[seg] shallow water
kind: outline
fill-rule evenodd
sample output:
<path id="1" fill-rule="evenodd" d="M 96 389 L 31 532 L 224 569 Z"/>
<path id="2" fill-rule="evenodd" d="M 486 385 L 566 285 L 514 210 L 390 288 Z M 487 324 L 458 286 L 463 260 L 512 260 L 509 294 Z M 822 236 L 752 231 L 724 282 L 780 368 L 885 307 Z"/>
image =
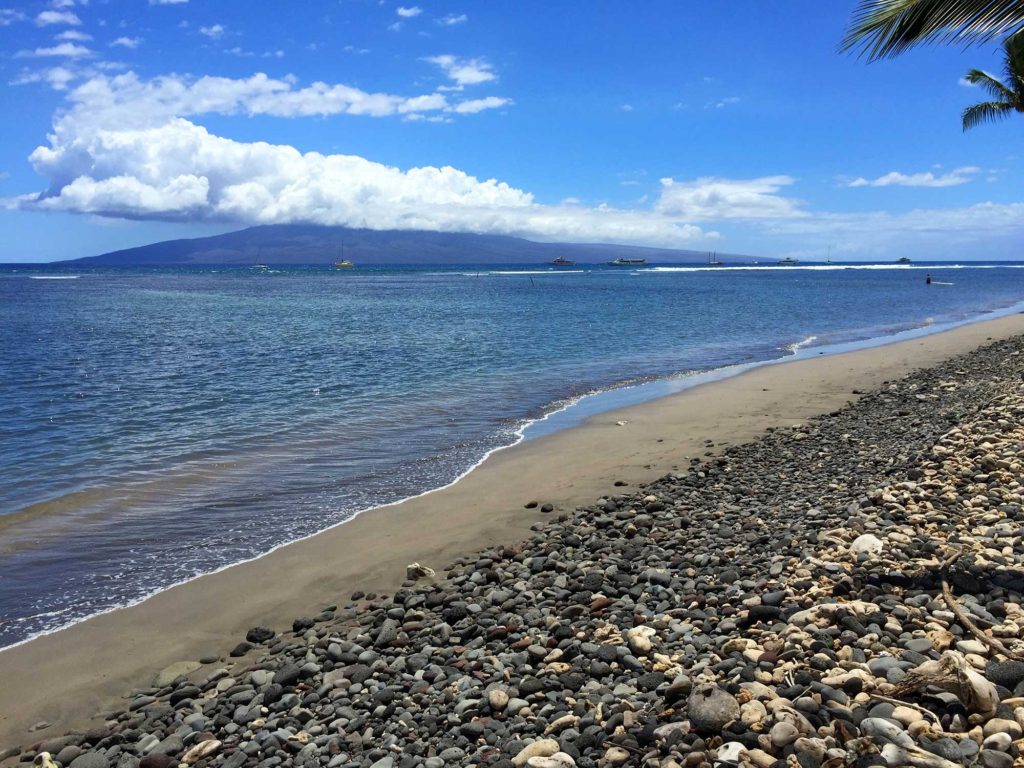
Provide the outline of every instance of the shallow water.
<path id="1" fill-rule="evenodd" d="M 0 646 L 11 644 L 328 527 L 361 510 L 449 483 L 493 449 L 516 441 L 524 424 L 584 394 L 628 382 L 775 358 L 825 345 L 886 336 L 906 329 L 963 320 L 1015 304 L 1024 294 L 1024 270 L 1014 267 L 819 267 L 628 269 L 362 268 L 346 272 L 317 268 L 48 269 L 0 268 Z M 924 270 L 955 285 L 925 287 Z"/>

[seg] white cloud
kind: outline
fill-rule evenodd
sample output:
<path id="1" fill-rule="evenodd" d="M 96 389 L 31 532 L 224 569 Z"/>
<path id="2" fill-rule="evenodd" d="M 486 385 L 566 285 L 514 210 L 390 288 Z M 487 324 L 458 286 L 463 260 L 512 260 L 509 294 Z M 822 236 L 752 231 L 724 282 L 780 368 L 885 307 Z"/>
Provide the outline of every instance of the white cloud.
<path id="1" fill-rule="evenodd" d="M 700 221 L 724 219 L 774 219 L 796 217 L 806 215 L 801 209 L 802 201 L 777 194 L 781 189 L 794 183 L 794 178 L 783 175 L 742 180 L 706 177 L 690 181 L 679 181 L 669 178 L 661 179 L 661 194 L 654 207 L 657 212 L 691 221 Z"/>
<path id="2" fill-rule="evenodd" d="M 137 49 L 143 39 L 138 37 L 132 38 L 122 36 L 113 41 L 110 45 L 124 47 L 130 49 Z"/>
<path id="3" fill-rule="evenodd" d="M 56 39 L 60 41 L 66 41 L 87 42 L 93 40 L 92 36 L 78 30 L 66 30 L 56 35 Z"/>
<path id="4" fill-rule="evenodd" d="M 974 88 L 978 86 L 971 82 L 964 77 L 958 78 L 958 84 L 963 87 Z"/>
<path id="5" fill-rule="evenodd" d="M 211 39 L 219 39 L 225 34 L 225 28 L 220 24 L 215 24 L 213 25 L 200 27 L 199 32 Z"/>
<path id="6" fill-rule="evenodd" d="M 719 109 L 739 103 L 741 98 L 733 96 L 731 97 L 727 97 L 706 103 L 704 107 L 706 109 Z"/>
<path id="7" fill-rule="evenodd" d="M 441 68 L 447 77 L 455 83 L 454 89 L 460 90 L 468 85 L 475 85 L 496 80 L 497 76 L 493 73 L 491 65 L 483 59 L 461 59 L 449 54 L 445 54 L 425 58 L 424 60 Z"/>
<path id="8" fill-rule="evenodd" d="M 416 6 L 407 7 L 399 6 L 396 10 L 397 15 L 403 18 L 412 18 L 418 16 L 422 13 L 422 9 L 420 7 Z"/>
<path id="9" fill-rule="evenodd" d="M 46 26 L 50 25 L 63 24 L 75 26 L 80 25 L 81 21 L 77 15 L 70 11 L 47 10 L 39 13 L 34 22 L 39 26 Z"/>
<path id="10" fill-rule="evenodd" d="M 46 48 L 37 48 L 32 51 L 20 51 L 15 55 L 20 58 L 31 57 L 55 57 L 78 58 L 88 57 L 94 54 L 89 48 L 69 42 L 64 42 L 52 47 Z"/>
<path id="11" fill-rule="evenodd" d="M 467 114 L 508 105 L 509 99 L 492 97 L 451 105 L 443 93 L 433 93 L 409 97 L 383 93 L 370 93 L 342 84 L 313 83 L 305 87 L 298 87 L 293 79 L 273 79 L 262 73 L 243 79 L 204 77 L 197 79 L 169 76 L 147 81 L 140 79 L 133 71 L 114 76 L 97 75 L 73 90 L 70 95 L 71 111 L 63 120 L 79 124 L 132 127 L 152 126 L 171 117 L 204 114 L 263 114 L 281 117 L 321 116 L 339 114 L 374 116 L 406 116 L 419 112 L 435 111 Z"/>
<path id="12" fill-rule="evenodd" d="M 620 108 L 622 111 L 626 112 L 630 112 L 634 110 L 634 107 L 630 104 L 622 104 Z"/>
<path id="13" fill-rule="evenodd" d="M 66 90 L 69 84 L 78 77 L 76 73 L 65 67 L 58 66 L 39 71 L 27 71 L 22 73 L 9 84 L 20 85 L 44 82 L 51 86 L 54 90 L 61 91 Z"/>
<path id="14" fill-rule="evenodd" d="M 509 105 L 512 103 L 511 99 L 500 97 L 489 96 L 484 98 L 464 101 L 457 104 L 450 110 L 460 114 L 474 114 L 489 109 L 497 108 Z"/>
<path id="15" fill-rule="evenodd" d="M 449 14 L 441 18 L 437 19 L 437 23 L 443 26 L 453 26 L 462 24 L 468 21 L 468 17 L 465 13 L 457 15 L 453 14 Z"/>
<path id="16" fill-rule="evenodd" d="M 18 10 L 5 8 L 0 8 L 0 27 L 8 26 L 14 23 L 25 20 L 25 14 Z"/>
<path id="17" fill-rule="evenodd" d="M 681 245 L 702 237 L 699 227 L 647 212 L 536 203 L 530 194 L 493 179 L 480 180 L 452 167 L 422 167 L 403 170 L 354 156 L 302 153 L 290 146 L 239 142 L 216 136 L 180 117 L 157 126 L 138 129 L 99 128 L 66 120 L 56 127 L 50 146 L 36 148 L 30 158 L 35 170 L 50 181 L 50 191 L 40 196 L 22 196 L 14 204 L 28 210 L 68 211 L 126 218 L 213 220 L 247 223 L 301 222 L 385 229 L 419 229 L 517 234 L 558 240 L 643 241 Z"/>
<path id="18" fill-rule="evenodd" d="M 943 175 L 936 175 L 931 172 L 924 172 L 909 174 L 894 171 L 872 180 L 861 177 L 848 182 L 844 186 L 855 188 L 860 187 L 880 187 L 895 186 L 940 188 L 961 185 L 971 182 L 982 169 L 971 166 L 963 166 Z"/>

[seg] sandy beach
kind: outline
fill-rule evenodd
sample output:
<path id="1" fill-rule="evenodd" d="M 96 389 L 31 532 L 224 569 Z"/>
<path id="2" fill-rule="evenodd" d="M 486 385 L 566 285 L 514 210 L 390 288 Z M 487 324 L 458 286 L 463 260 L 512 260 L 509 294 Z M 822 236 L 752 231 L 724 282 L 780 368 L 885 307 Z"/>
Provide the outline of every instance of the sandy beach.
<path id="1" fill-rule="evenodd" d="M 91 724 L 94 713 L 123 707 L 128 690 L 148 684 L 155 672 L 172 663 L 213 655 L 223 659 L 253 625 L 282 629 L 299 615 L 314 615 L 329 604 L 345 604 L 353 591 L 392 593 L 405 578 L 405 565 L 416 561 L 441 571 L 454 557 L 490 546 L 520 541 L 545 514 L 523 506 L 533 500 L 567 511 L 613 491 L 618 480 L 630 489 L 687 465 L 690 458 L 753 439 L 771 427 L 787 426 L 846 405 L 862 391 L 975 348 L 987 341 L 1024 333 L 1024 316 L 1014 315 L 895 344 L 836 355 L 761 367 L 731 378 L 648 403 L 596 416 L 584 425 L 500 451 L 455 485 L 419 498 L 368 512 L 345 524 L 252 561 L 168 590 L 132 608 L 115 611 L 0 653 L 0 747 L 22 746 Z M 41 721 L 52 725 L 31 733 L 27 729 Z"/>

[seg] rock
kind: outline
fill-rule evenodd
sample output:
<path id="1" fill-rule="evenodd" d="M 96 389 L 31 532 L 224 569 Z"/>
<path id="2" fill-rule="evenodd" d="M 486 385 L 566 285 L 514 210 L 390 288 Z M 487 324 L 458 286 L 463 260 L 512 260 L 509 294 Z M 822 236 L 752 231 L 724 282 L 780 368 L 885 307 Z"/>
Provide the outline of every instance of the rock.
<path id="1" fill-rule="evenodd" d="M 990 681 L 1011 691 L 1024 680 L 1024 662 L 1011 660 L 1003 661 L 990 660 L 984 668 L 984 675 Z"/>
<path id="2" fill-rule="evenodd" d="M 535 756 L 528 759 L 527 764 L 530 768 L 575 768 L 576 763 L 572 756 L 564 752 L 559 751 L 549 757 L 541 756 Z"/>
<path id="3" fill-rule="evenodd" d="M 180 661 L 167 666 L 160 671 L 155 677 L 153 681 L 153 686 L 157 688 L 162 688 L 168 686 L 179 677 L 186 676 L 199 669 L 202 665 L 195 661 Z"/>
<path id="4" fill-rule="evenodd" d="M 198 743 L 189 749 L 181 758 L 182 762 L 187 765 L 191 765 L 205 758 L 215 754 L 222 748 L 222 742 L 216 739 L 210 739 Z"/>
<path id="5" fill-rule="evenodd" d="M 512 760 L 513 764 L 518 767 L 527 765 L 530 758 L 537 757 L 550 757 L 560 751 L 560 746 L 558 742 L 552 739 L 541 739 L 524 747 Z"/>
<path id="6" fill-rule="evenodd" d="M 495 688 L 488 691 L 487 695 L 488 703 L 492 710 L 496 712 L 503 712 L 508 704 L 510 698 L 507 692 L 499 688 Z"/>
<path id="7" fill-rule="evenodd" d="M 863 534 L 854 539 L 849 548 L 853 554 L 858 556 L 861 555 L 876 556 L 880 554 L 884 548 L 884 543 L 878 538 L 871 534 Z"/>
<path id="8" fill-rule="evenodd" d="M 297 617 L 292 624 L 292 631 L 297 634 L 301 633 L 315 626 L 315 620 L 310 617 Z"/>
<path id="9" fill-rule="evenodd" d="M 256 627 L 250 628 L 246 634 L 246 641 L 255 644 L 265 643 L 270 640 L 275 636 L 275 632 L 269 628 L 258 626 Z"/>
<path id="10" fill-rule="evenodd" d="M 769 735 L 772 744 L 775 749 L 781 749 L 792 744 L 799 738 L 800 734 L 799 730 L 792 723 L 785 721 L 781 721 L 774 724 L 770 730 Z"/>
<path id="11" fill-rule="evenodd" d="M 74 759 L 68 768 L 109 768 L 109 761 L 107 757 L 97 752 L 85 752 Z"/>
<path id="12" fill-rule="evenodd" d="M 434 578 L 436 574 L 433 569 L 422 565 L 419 563 L 412 563 L 406 566 L 406 579 L 414 581 L 424 578 Z"/>
<path id="13" fill-rule="evenodd" d="M 143 757 L 140 761 L 140 768 L 171 768 L 179 763 L 175 758 L 167 754 L 157 753 L 153 753 Z"/>
<path id="14" fill-rule="evenodd" d="M 49 752 L 45 751 L 38 752 L 31 763 L 36 768 L 58 768 L 58 764 L 54 760 Z M 21 749 L 11 748 L 3 752 L 4 759 L 17 756 L 21 753 Z"/>
<path id="15" fill-rule="evenodd" d="M 984 723 L 983 734 L 986 738 L 995 734 L 1004 733 L 1010 736 L 1012 741 L 1022 738 L 1022 728 L 1018 721 L 999 718 L 993 718 Z"/>
<path id="16" fill-rule="evenodd" d="M 697 732 L 710 734 L 720 732 L 730 722 L 739 718 L 740 712 L 740 705 L 734 697 L 714 684 L 703 684 L 694 688 L 687 701 L 687 715 Z"/>

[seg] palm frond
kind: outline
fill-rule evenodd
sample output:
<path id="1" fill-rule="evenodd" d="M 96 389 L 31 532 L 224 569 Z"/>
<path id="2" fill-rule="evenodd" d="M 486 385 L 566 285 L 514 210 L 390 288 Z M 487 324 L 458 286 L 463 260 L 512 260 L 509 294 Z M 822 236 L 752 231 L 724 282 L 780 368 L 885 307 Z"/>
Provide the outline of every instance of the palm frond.
<path id="1" fill-rule="evenodd" d="M 996 121 L 1008 117 L 1013 108 L 1008 102 L 982 102 L 971 106 L 965 109 L 962 114 L 962 125 L 964 132 L 983 123 Z"/>
<path id="2" fill-rule="evenodd" d="M 1014 92 L 996 77 L 982 70 L 972 69 L 965 75 L 964 79 L 971 84 L 980 87 L 995 99 L 1011 101 L 1014 97 Z"/>
<path id="3" fill-rule="evenodd" d="M 841 50 L 860 49 L 860 55 L 866 54 L 870 61 L 900 54 L 918 43 L 951 42 L 975 43 L 988 41 L 1024 29 L 1024 0 L 860 0 L 848 32 L 841 45 Z"/>

